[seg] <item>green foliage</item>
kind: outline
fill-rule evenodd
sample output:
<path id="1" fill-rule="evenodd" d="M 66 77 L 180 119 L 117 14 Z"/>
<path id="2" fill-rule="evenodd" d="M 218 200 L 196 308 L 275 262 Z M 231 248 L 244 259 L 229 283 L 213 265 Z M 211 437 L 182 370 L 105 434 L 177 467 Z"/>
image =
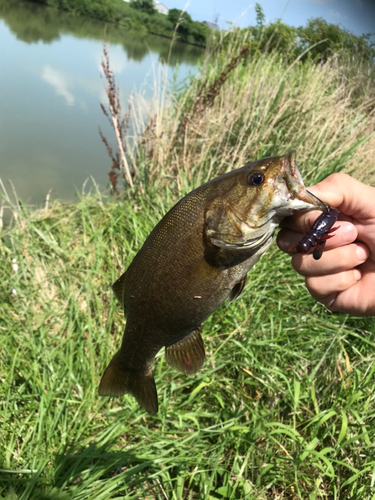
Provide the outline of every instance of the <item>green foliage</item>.
<path id="1" fill-rule="evenodd" d="M 320 18 L 310 19 L 305 27 L 295 28 L 284 23 L 280 20 L 266 24 L 264 12 L 261 5 L 258 1 L 255 5 L 256 17 L 256 26 L 241 30 L 243 39 L 249 41 L 252 46 L 250 56 L 263 52 L 278 51 L 289 63 L 299 57 L 303 60 L 312 59 L 318 62 L 325 61 L 331 55 L 335 53 L 356 55 L 360 60 L 373 63 L 375 56 L 375 50 L 370 35 L 357 36 L 338 25 L 331 24 Z M 115 22 L 133 29 L 142 29 L 149 32 L 172 37 L 176 27 L 180 40 L 205 46 L 210 36 L 210 29 L 202 23 L 194 21 L 188 13 L 175 8 L 170 9 L 167 16 L 159 13 L 154 9 L 153 0 L 131 0 L 130 4 L 122 0 L 31 0 L 36 2 L 73 12 L 77 14 L 94 17 L 108 21 Z M 218 43 L 225 48 L 227 39 L 221 40 L 221 33 L 215 33 Z M 308 48 L 314 46 L 306 54 L 302 55 Z"/>
<path id="2" fill-rule="evenodd" d="M 42 4 L 71 12 L 78 15 L 92 17 L 117 24 L 134 30 L 158 34 L 172 38 L 181 12 L 177 9 L 171 9 L 172 12 L 170 16 L 165 16 L 154 9 L 153 0 L 133 0 L 129 3 L 122 0 L 31 0 Z M 206 44 L 210 31 L 206 26 L 199 22 L 196 22 L 191 19 L 190 15 L 184 12 L 178 30 L 179 39 L 183 41 L 204 46 Z"/>
<path id="3" fill-rule="evenodd" d="M 243 42 L 251 44 L 251 56 L 266 52 L 279 52 L 287 62 L 291 63 L 298 58 L 303 61 L 312 60 L 319 63 L 325 61 L 334 54 L 343 57 L 356 57 L 359 61 L 368 63 L 373 65 L 375 60 L 375 46 L 371 39 L 370 34 L 356 36 L 341 26 L 329 23 L 321 18 L 310 19 L 305 26 L 295 27 L 288 25 L 280 20 L 266 24 L 263 10 L 260 4 L 256 2 L 255 7 L 257 24 L 241 30 L 236 28 L 232 30 L 241 34 Z M 217 41 L 221 43 L 225 51 L 229 39 L 220 40 L 220 35 L 216 34 Z"/>
<path id="4" fill-rule="evenodd" d="M 257 25 L 258 27 L 262 27 L 265 23 L 265 17 L 263 9 L 261 5 L 257 2 L 255 4 L 256 17 Z"/>
<path id="5" fill-rule="evenodd" d="M 188 39 L 192 40 L 199 45 L 205 45 L 210 35 L 210 30 L 207 26 L 202 23 L 194 21 L 192 21 L 189 25 L 188 35 Z"/>
<path id="6" fill-rule="evenodd" d="M 255 42 L 255 46 L 259 52 L 271 52 L 275 51 L 283 55 L 286 60 L 291 61 L 295 59 L 299 52 L 298 33 L 297 29 L 284 23 L 280 19 L 279 21 L 265 25 L 258 25 L 251 29 L 251 42 Z"/>
<path id="7" fill-rule="evenodd" d="M 169 20 L 170 20 L 174 27 L 179 23 L 181 24 L 186 23 L 191 23 L 192 19 L 190 15 L 185 11 L 180 10 L 175 8 L 171 8 L 173 9 L 170 9 L 167 16 Z"/>
<path id="8" fill-rule="evenodd" d="M 199 44 L 204 45 L 209 37 L 210 31 L 207 26 L 202 23 L 193 21 L 190 15 L 185 11 L 173 8 L 169 10 L 167 18 L 168 20 L 177 32 L 179 37 L 181 40 Z"/>
<path id="9" fill-rule="evenodd" d="M 223 305 L 205 324 L 204 333 L 207 361 L 196 376 L 181 375 L 166 365 L 163 354 L 155 361 L 154 372 L 159 393 L 160 411 L 154 418 L 145 414 L 131 397 L 116 399 L 98 398 L 97 385 L 103 370 L 122 338 L 124 317 L 109 287 L 128 265 L 156 222 L 177 199 L 176 192 L 155 185 L 144 195 L 134 192 L 114 201 L 99 197 L 86 198 L 75 205 L 56 206 L 41 218 L 21 212 L 16 227 L 3 233 L 0 242 L 0 423 L 0 497 L 28 500 L 109 499 L 231 499 L 264 500 L 268 498 L 365 498 L 375 493 L 373 484 L 375 427 L 373 402 L 375 354 L 374 319 L 358 319 L 330 313 L 311 299 L 289 262 L 274 246 L 252 270 L 246 290 L 238 302 Z M 19 269 L 14 273 L 11 263 L 15 257 Z"/>
<path id="10" fill-rule="evenodd" d="M 149 14 L 153 14 L 155 11 L 153 0 L 131 0 L 130 3 L 131 6 L 142 10 Z"/>
<path id="11" fill-rule="evenodd" d="M 62 36 L 67 34 L 78 38 L 82 37 L 97 40 L 100 44 L 103 40 L 103 23 L 93 18 L 74 15 L 70 12 L 60 10 L 52 8 L 45 8 L 32 2 L 17 0 L 12 0 L 11 4 L 8 0 L 0 0 L 0 17 L 17 38 L 28 43 L 35 43 L 39 42 L 50 43 Z M 128 33 L 124 37 L 124 27 L 116 23 L 107 23 L 106 28 L 106 39 L 108 43 L 120 45 L 130 59 L 141 61 L 150 51 L 158 54 L 165 61 L 170 60 L 172 66 L 178 62 L 182 63 L 195 64 L 202 55 L 202 49 L 192 45 L 183 45 L 175 44 L 171 52 L 168 42 L 163 38 L 148 34 L 142 23 L 132 16 L 128 21 L 131 26 L 137 30 L 136 37 Z M 166 30 L 170 29 L 169 23 L 166 16 L 160 15 L 161 27 Z M 134 11 L 128 6 L 129 11 Z"/>
<path id="12" fill-rule="evenodd" d="M 370 40 L 370 35 L 356 36 L 340 26 L 329 23 L 321 18 L 315 18 L 309 20 L 306 26 L 298 28 L 298 34 L 300 38 L 300 49 L 301 51 L 315 44 L 320 43 L 310 50 L 310 56 L 315 60 L 324 61 L 334 53 L 345 53 L 354 55 L 359 58 L 368 61 L 373 61 L 375 56 L 375 50 Z"/>

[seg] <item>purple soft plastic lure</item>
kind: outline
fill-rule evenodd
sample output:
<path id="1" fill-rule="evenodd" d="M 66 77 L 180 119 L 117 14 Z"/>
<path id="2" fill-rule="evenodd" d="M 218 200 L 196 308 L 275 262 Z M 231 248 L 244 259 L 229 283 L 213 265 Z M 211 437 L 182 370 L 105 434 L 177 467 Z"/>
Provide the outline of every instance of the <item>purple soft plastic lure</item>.
<path id="1" fill-rule="evenodd" d="M 315 260 L 319 260 L 322 255 L 325 246 L 326 240 L 335 235 L 330 234 L 338 229 L 338 227 L 332 229 L 332 227 L 337 220 L 339 212 L 337 209 L 330 207 L 320 200 L 319 201 L 326 207 L 326 211 L 324 212 L 316 219 L 311 228 L 304 236 L 297 245 L 292 246 L 288 251 L 292 251 L 295 250 L 300 253 L 305 254 L 309 253 L 311 249 L 314 249 L 313 256 Z"/>

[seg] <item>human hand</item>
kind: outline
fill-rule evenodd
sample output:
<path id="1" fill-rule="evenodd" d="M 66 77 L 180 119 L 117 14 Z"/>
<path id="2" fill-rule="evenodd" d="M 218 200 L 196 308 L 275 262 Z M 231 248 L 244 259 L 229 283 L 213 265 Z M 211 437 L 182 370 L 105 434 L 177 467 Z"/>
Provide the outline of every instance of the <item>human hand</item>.
<path id="1" fill-rule="evenodd" d="M 305 284 L 312 297 L 323 304 L 331 311 L 338 311 L 360 316 L 375 316 L 375 188 L 364 184 L 345 174 L 337 173 L 330 176 L 309 190 L 321 199 L 328 205 L 340 210 L 339 219 L 333 227 L 341 226 L 334 232 L 334 236 L 326 241 L 325 250 L 320 260 L 314 260 L 312 254 L 305 255 L 295 252 L 292 257 L 292 265 L 297 272 L 305 277 Z M 287 252 L 290 247 L 298 243 L 302 237 L 302 231 L 309 231 L 309 221 L 313 222 L 322 212 L 310 212 L 286 218 L 282 223 L 283 229 L 278 233 L 277 244 L 282 251 Z"/>

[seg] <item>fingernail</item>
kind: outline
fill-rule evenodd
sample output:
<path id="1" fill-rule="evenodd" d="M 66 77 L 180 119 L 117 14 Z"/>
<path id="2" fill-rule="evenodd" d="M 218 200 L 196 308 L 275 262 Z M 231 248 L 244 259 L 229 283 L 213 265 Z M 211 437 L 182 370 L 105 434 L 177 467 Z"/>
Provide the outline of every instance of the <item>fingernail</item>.
<path id="1" fill-rule="evenodd" d="M 340 226 L 338 227 L 340 227 L 339 231 L 343 240 L 343 243 L 347 244 L 351 243 L 356 240 L 357 234 L 357 230 L 353 224 L 349 223 L 340 223 L 340 221 L 339 220 Z M 361 257 L 357 255 L 361 261 Z"/>
<path id="2" fill-rule="evenodd" d="M 357 246 L 356 253 L 357 257 L 359 261 L 363 262 L 367 259 L 368 253 L 366 249 L 362 246 Z"/>
<path id="3" fill-rule="evenodd" d="M 354 274 L 354 279 L 357 281 L 361 278 L 362 274 L 360 270 L 356 269 L 354 269 L 353 276 Z"/>

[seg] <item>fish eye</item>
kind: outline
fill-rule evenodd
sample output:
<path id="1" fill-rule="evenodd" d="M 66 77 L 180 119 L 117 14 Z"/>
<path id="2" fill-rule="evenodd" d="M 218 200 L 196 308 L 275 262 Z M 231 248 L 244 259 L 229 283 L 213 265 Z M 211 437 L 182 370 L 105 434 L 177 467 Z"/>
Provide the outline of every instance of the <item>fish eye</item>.
<path id="1" fill-rule="evenodd" d="M 252 174 L 248 177 L 247 182 L 250 186 L 257 186 L 255 187 L 262 185 L 265 179 L 265 175 L 262 173 L 258 172 Z"/>

